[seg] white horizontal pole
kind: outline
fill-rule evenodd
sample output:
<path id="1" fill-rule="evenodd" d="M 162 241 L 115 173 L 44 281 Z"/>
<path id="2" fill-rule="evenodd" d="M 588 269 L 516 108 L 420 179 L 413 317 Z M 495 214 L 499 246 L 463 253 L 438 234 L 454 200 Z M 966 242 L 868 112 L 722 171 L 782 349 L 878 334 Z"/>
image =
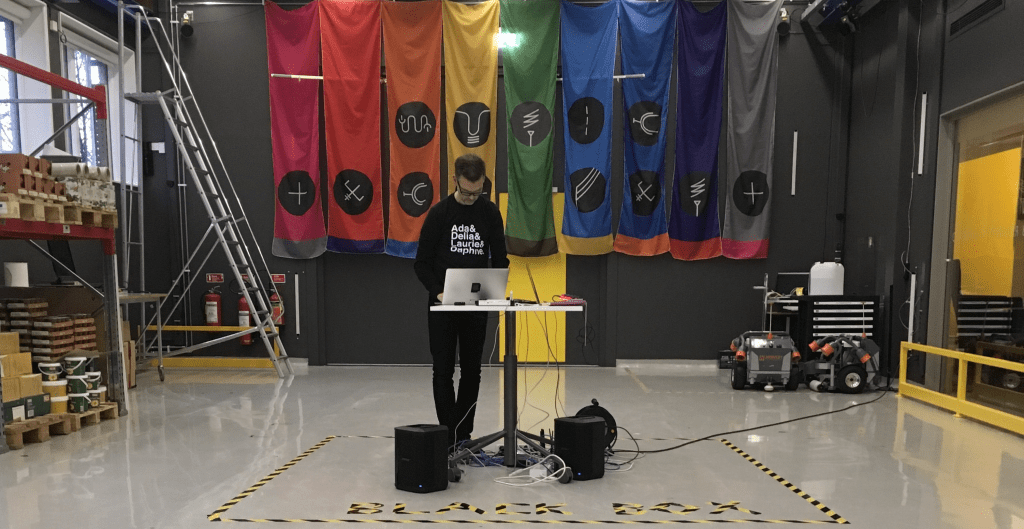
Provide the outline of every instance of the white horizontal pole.
<path id="1" fill-rule="evenodd" d="M 323 76 L 301 75 L 272 73 L 270 77 L 281 78 L 287 78 L 305 80 L 323 80 Z M 643 73 L 638 74 L 612 75 L 613 79 L 621 79 L 644 78 L 647 76 Z M 562 77 L 557 77 L 556 79 L 557 83 L 562 81 Z M 382 78 L 380 83 L 386 83 L 386 79 Z"/>

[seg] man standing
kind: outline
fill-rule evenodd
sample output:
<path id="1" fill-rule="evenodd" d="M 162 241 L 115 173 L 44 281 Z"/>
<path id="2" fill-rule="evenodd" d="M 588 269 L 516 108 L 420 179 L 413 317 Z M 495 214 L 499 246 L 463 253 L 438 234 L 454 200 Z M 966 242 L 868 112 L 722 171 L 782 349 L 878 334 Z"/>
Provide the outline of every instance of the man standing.
<path id="1" fill-rule="evenodd" d="M 486 168 L 482 158 L 473 154 L 466 154 L 455 160 L 455 193 L 432 207 L 421 229 L 414 269 L 419 279 L 429 292 L 429 305 L 442 301 L 447 268 L 506 268 L 510 265 L 507 256 L 502 217 L 497 206 L 488 199 L 479 200 L 484 188 Z M 449 427 L 449 446 L 471 438 L 481 377 L 481 363 L 486 333 L 487 313 L 428 311 L 429 346 L 433 361 L 433 395 L 439 424 Z M 457 346 L 461 370 L 458 397 L 455 392 L 454 376 Z"/>

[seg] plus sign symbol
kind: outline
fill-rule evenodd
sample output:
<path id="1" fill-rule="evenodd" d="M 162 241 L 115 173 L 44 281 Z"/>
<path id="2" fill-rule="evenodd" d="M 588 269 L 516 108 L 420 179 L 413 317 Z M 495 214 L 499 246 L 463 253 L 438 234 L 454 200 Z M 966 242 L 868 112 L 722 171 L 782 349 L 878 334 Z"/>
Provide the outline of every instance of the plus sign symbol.
<path id="1" fill-rule="evenodd" d="M 749 216 L 757 216 L 761 214 L 768 203 L 770 196 L 770 191 L 765 173 L 755 170 L 743 171 L 734 184 L 732 191 L 732 199 L 739 212 Z"/>
<path id="2" fill-rule="evenodd" d="M 303 216 L 316 202 L 317 196 L 314 182 L 307 171 L 295 170 L 287 173 L 281 180 L 278 187 L 278 199 L 284 209 L 290 214 L 296 216 Z"/>
<path id="3" fill-rule="evenodd" d="M 334 198 L 336 202 L 345 213 L 355 216 L 365 212 L 370 206 L 373 200 L 374 192 L 372 183 L 366 175 L 356 170 L 347 169 L 342 171 L 337 175 L 333 188 Z"/>

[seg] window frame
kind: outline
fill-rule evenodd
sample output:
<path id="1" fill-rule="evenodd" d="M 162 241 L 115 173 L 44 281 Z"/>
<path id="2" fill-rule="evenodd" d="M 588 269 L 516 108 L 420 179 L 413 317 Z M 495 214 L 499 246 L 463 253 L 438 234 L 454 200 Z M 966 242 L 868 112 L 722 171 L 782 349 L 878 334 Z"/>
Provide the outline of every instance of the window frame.
<path id="1" fill-rule="evenodd" d="M 17 60 L 50 72 L 50 53 L 47 4 L 40 0 L 0 0 L 0 14 L 14 23 L 14 43 Z M 22 152 L 26 154 L 35 149 L 54 132 L 53 108 L 51 104 L 18 104 L 20 141 Z M 21 99 L 51 99 L 52 94 L 50 86 L 22 75 L 16 75 L 17 96 Z"/>
<path id="2" fill-rule="evenodd" d="M 108 104 L 107 136 L 110 147 L 110 168 L 113 182 L 119 184 L 123 182 L 120 162 L 123 150 L 127 150 L 125 161 L 125 170 L 132 177 L 127 185 L 138 186 L 140 163 L 137 144 L 125 149 L 122 141 L 120 113 L 125 112 L 125 130 L 135 131 L 135 103 L 126 102 L 119 95 L 119 76 L 124 75 L 125 92 L 134 92 L 136 88 L 136 75 L 135 52 L 125 45 L 122 68 L 118 68 L 118 42 L 80 21 L 61 12 L 58 21 L 58 28 L 64 37 L 61 44 L 61 70 L 64 77 L 71 79 L 68 70 L 68 45 L 91 56 L 107 65 L 107 84 L 106 89 Z M 68 128 L 69 140 L 77 141 L 77 125 Z"/>

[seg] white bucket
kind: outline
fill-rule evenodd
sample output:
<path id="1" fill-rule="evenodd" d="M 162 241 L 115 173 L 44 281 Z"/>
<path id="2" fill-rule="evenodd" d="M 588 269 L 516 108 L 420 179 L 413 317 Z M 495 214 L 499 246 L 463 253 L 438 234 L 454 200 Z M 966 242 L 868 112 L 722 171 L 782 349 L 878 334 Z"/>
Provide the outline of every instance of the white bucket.
<path id="1" fill-rule="evenodd" d="M 83 393 L 79 394 L 72 394 L 68 395 L 69 399 L 69 411 L 72 413 L 83 413 L 89 410 L 89 397 L 88 393 Z"/>
<path id="2" fill-rule="evenodd" d="M 89 404 L 89 408 L 98 408 L 101 402 L 100 396 L 101 397 L 99 389 L 88 390 Z"/>
<path id="3" fill-rule="evenodd" d="M 89 383 L 85 375 L 78 376 L 74 375 L 67 376 L 68 390 L 71 394 L 85 394 L 90 388 Z"/>
<path id="4" fill-rule="evenodd" d="M 51 398 L 56 397 L 66 397 L 68 381 L 66 380 L 60 380 L 56 381 L 43 381 L 42 383 L 43 391 L 51 396 Z"/>
<path id="5" fill-rule="evenodd" d="M 63 372 L 63 366 L 58 362 L 40 362 L 38 365 L 38 369 L 42 376 L 43 381 L 49 381 L 51 382 L 60 380 L 60 376 Z"/>
<path id="6" fill-rule="evenodd" d="M 85 373 L 86 379 L 89 384 L 89 389 L 95 389 L 99 387 L 101 382 L 102 373 L 98 371 L 90 371 Z"/>
<path id="7" fill-rule="evenodd" d="M 51 414 L 63 414 L 68 412 L 68 408 L 69 396 L 62 396 L 60 397 L 51 397 Z"/>
<path id="8" fill-rule="evenodd" d="M 98 390 L 100 394 L 100 402 L 103 403 L 107 402 L 107 387 L 105 386 L 100 386 L 99 385 Z"/>
<path id="9" fill-rule="evenodd" d="M 66 357 L 63 359 L 65 366 L 67 375 L 83 376 L 85 375 L 86 363 L 89 358 L 76 356 L 74 357 Z"/>

